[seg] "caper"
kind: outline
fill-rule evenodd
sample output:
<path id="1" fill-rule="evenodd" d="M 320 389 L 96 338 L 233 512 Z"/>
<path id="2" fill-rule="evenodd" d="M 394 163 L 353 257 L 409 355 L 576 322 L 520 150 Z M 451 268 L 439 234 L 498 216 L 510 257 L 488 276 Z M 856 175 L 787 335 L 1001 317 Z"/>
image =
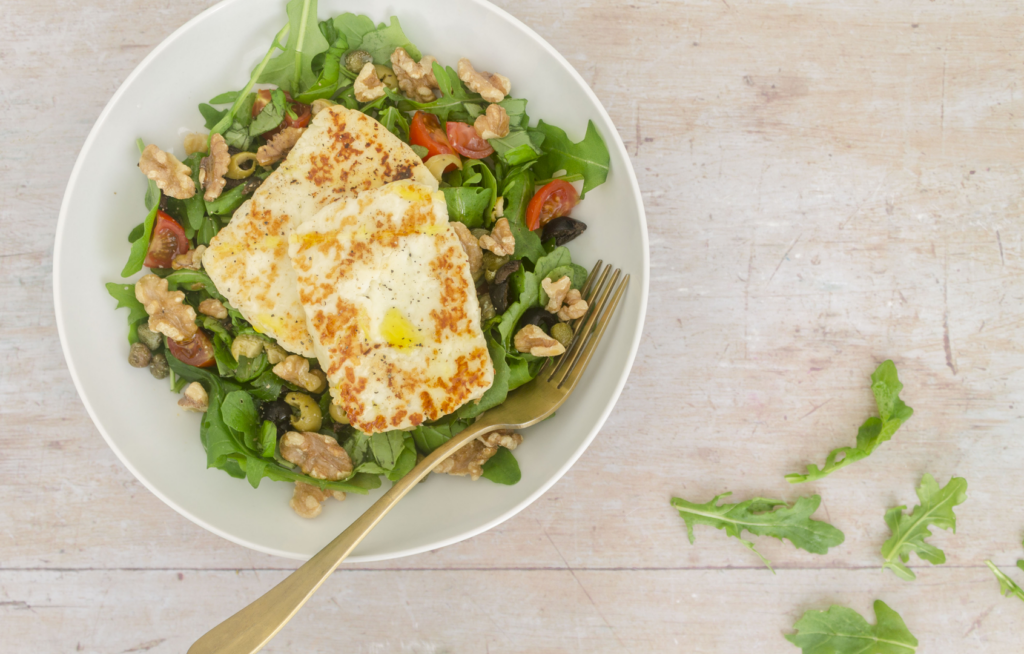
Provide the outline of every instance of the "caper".
<path id="1" fill-rule="evenodd" d="M 509 261 L 509 256 L 499 256 L 489 251 L 484 251 L 482 261 L 484 272 L 484 278 L 489 283 L 494 281 L 495 272 Z"/>
<path id="2" fill-rule="evenodd" d="M 237 180 L 245 179 L 252 175 L 255 170 L 257 154 L 249 152 L 240 152 L 231 156 L 226 177 Z"/>
<path id="3" fill-rule="evenodd" d="M 481 314 L 481 322 L 485 322 L 492 319 L 496 316 L 496 311 L 493 302 L 492 302 L 489 294 L 486 293 L 479 296 L 479 302 Z"/>
<path id="4" fill-rule="evenodd" d="M 551 327 L 550 336 L 559 342 L 567 349 L 570 345 L 572 340 L 573 334 L 572 328 L 566 323 L 560 322 Z"/>
<path id="5" fill-rule="evenodd" d="M 379 64 L 374 65 L 375 72 L 378 78 L 387 88 L 394 90 L 398 89 L 398 80 L 396 75 L 392 69 L 386 66 Z"/>
<path id="6" fill-rule="evenodd" d="M 151 360 L 151 350 L 141 342 L 137 342 L 131 345 L 128 360 L 129 364 L 134 367 L 141 368 L 148 366 Z"/>
<path id="7" fill-rule="evenodd" d="M 322 427 L 322 413 L 317 403 L 307 394 L 295 392 L 290 392 L 284 396 L 284 402 L 299 411 L 298 415 L 292 415 L 290 421 L 293 428 L 298 431 L 305 431 L 316 432 Z"/>
<path id="8" fill-rule="evenodd" d="M 348 70 L 354 73 L 359 73 L 366 63 L 372 62 L 373 58 L 371 54 L 363 50 L 356 50 L 347 54 L 345 58 L 345 65 Z"/>
<path id="9" fill-rule="evenodd" d="M 163 379 L 169 376 L 169 365 L 166 356 L 161 353 L 153 355 L 149 367 L 152 376 L 157 379 Z"/>
<path id="10" fill-rule="evenodd" d="M 162 344 L 162 335 L 158 332 L 151 330 L 146 322 L 140 322 L 135 330 L 139 341 L 151 350 L 156 351 Z"/>
<path id="11" fill-rule="evenodd" d="M 329 414 L 332 420 L 336 423 L 347 425 L 349 424 L 349 419 L 344 409 L 336 403 L 332 402 L 329 405 Z"/>

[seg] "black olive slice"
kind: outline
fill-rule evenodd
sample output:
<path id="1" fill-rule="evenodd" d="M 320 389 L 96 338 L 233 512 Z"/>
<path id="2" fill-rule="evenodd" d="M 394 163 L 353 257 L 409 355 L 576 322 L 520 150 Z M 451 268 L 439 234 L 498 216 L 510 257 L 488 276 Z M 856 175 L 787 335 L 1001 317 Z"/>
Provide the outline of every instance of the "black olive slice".
<path id="1" fill-rule="evenodd" d="M 535 307 L 526 311 L 520 319 L 516 327 L 516 332 L 528 325 L 535 325 L 548 332 L 553 325 L 557 322 L 557 317 L 541 307 Z"/>
<path id="2" fill-rule="evenodd" d="M 492 283 L 489 288 L 489 293 L 495 312 L 499 315 L 505 312 L 508 308 L 510 303 L 508 298 L 509 286 L 509 282 L 506 278 L 504 282 L 498 283 Z"/>
<path id="3" fill-rule="evenodd" d="M 495 273 L 494 281 L 493 283 L 498 284 L 505 283 L 511 275 L 520 269 L 521 265 L 520 261 L 516 260 L 510 260 L 499 268 Z"/>
<path id="4" fill-rule="evenodd" d="M 289 431 L 293 431 L 291 424 L 291 419 L 293 414 L 291 406 L 281 400 L 266 402 L 260 407 L 261 420 L 270 421 L 275 425 L 279 437 Z"/>
<path id="5" fill-rule="evenodd" d="M 587 225 L 581 221 L 576 220 L 567 216 L 563 216 L 554 219 L 547 223 L 543 230 L 542 240 L 546 241 L 552 239 L 554 239 L 557 246 L 561 246 L 575 239 L 587 229 Z"/>

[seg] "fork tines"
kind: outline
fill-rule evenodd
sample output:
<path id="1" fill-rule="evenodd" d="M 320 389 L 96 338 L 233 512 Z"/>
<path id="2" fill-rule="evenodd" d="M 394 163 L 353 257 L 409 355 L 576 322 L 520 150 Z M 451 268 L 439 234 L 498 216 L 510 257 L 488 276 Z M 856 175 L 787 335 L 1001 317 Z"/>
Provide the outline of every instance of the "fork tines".
<path id="1" fill-rule="evenodd" d="M 588 306 L 587 314 L 570 324 L 574 330 L 573 339 L 568 348 L 551 371 L 548 380 L 560 388 L 568 381 L 573 384 L 586 367 L 616 309 L 630 278 L 628 274 L 619 282 L 622 271 L 617 268 L 613 270 L 610 264 L 602 268 L 603 261 L 599 260 L 589 275 L 581 293 Z"/>

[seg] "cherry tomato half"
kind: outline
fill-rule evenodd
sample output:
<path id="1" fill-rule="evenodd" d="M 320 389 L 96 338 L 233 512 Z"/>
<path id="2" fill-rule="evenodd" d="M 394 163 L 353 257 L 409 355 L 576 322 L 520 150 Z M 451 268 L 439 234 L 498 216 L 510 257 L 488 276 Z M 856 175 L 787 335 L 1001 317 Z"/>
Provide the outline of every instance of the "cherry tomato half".
<path id="1" fill-rule="evenodd" d="M 297 117 L 292 119 L 286 112 L 283 122 L 286 127 L 304 128 L 309 124 L 311 117 L 311 104 L 297 103 L 289 103 L 289 108 Z"/>
<path id="2" fill-rule="evenodd" d="M 438 118 L 432 114 L 420 111 L 416 111 L 414 115 L 410 129 L 410 142 L 414 145 L 418 145 L 428 150 L 427 159 L 440 154 L 452 154 L 456 152 L 452 147 L 445 133 L 441 128 Z"/>
<path id="3" fill-rule="evenodd" d="M 190 248 L 189 242 L 182 227 L 170 215 L 158 210 L 153 229 L 146 257 L 144 263 L 148 268 L 171 268 L 171 263 L 175 256 L 187 253 Z"/>
<path id="4" fill-rule="evenodd" d="M 186 364 L 202 368 L 209 367 L 215 365 L 214 348 L 208 335 L 201 328 L 191 340 L 182 344 L 168 338 L 168 347 L 171 353 L 179 360 Z"/>
<path id="5" fill-rule="evenodd" d="M 480 137 L 473 126 L 461 122 L 447 121 L 446 130 L 447 137 L 453 148 L 462 156 L 474 159 L 481 159 L 492 154 L 494 150 L 487 141 Z"/>
<path id="6" fill-rule="evenodd" d="M 568 216 L 579 201 L 579 195 L 571 184 L 563 180 L 555 180 L 542 187 L 533 197 L 528 205 L 526 219 L 529 230 L 535 230 L 557 217 Z"/>

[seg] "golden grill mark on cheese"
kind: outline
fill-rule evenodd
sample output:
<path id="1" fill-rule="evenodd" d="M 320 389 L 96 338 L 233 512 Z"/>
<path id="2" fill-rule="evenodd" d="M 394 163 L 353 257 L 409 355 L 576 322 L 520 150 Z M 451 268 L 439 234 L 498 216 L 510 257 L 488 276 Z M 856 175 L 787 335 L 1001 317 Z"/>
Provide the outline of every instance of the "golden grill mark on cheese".
<path id="1" fill-rule="evenodd" d="M 455 232 L 449 227 L 444 196 L 433 188 L 409 181 L 399 181 L 329 206 L 294 231 L 288 248 L 316 354 L 329 379 L 333 400 L 343 408 L 353 426 L 367 433 L 409 428 L 449 414 L 467 402 L 480 398 L 493 382 L 494 370 L 480 326 L 480 312 L 468 260 Z"/>
<path id="2" fill-rule="evenodd" d="M 203 257 L 203 265 L 218 289 L 259 332 L 273 337 L 287 350 L 309 357 L 315 356 L 299 297 L 295 273 L 288 257 L 288 237 L 296 227 L 332 202 L 396 180 L 412 179 L 436 190 L 438 184 L 413 151 L 373 118 L 341 106 L 333 106 L 318 113 L 284 161 L 236 212 L 228 225 L 215 236 Z"/>

